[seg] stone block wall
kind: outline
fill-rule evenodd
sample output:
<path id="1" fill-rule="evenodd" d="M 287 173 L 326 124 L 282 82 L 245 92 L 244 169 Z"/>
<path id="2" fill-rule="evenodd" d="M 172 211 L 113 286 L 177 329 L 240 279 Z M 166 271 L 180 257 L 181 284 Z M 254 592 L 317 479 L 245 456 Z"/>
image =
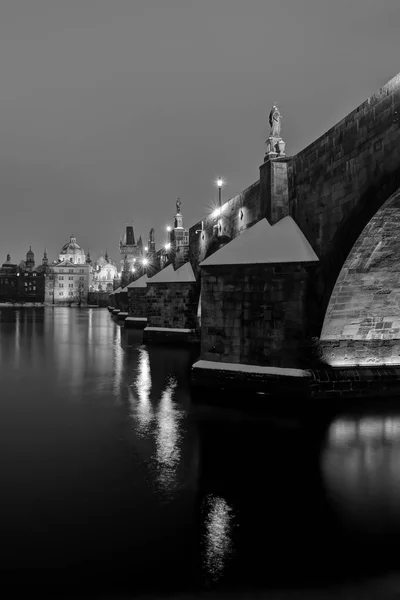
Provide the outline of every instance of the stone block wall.
<path id="1" fill-rule="evenodd" d="M 201 359 L 235 363 L 290 367 L 300 367 L 307 366 L 307 357 L 304 351 L 307 341 L 307 286 L 315 268 L 298 264 L 282 264 L 278 265 L 244 265 L 203 267 L 201 279 L 202 285 L 202 308 Z"/>
<path id="2" fill-rule="evenodd" d="M 118 306 L 122 312 L 128 312 L 128 294 L 125 290 L 125 292 L 120 292 L 119 297 L 119 304 Z"/>
<path id="3" fill-rule="evenodd" d="M 298 224 L 319 257 L 320 263 L 315 282 L 315 293 L 317 305 L 313 321 L 313 334 L 319 337 L 325 313 L 335 282 L 352 247 L 369 221 L 386 200 L 400 187 L 400 75 L 397 75 L 376 93 L 318 139 L 298 154 L 288 163 L 289 201 L 290 214 Z"/>
<path id="4" fill-rule="evenodd" d="M 199 293 L 199 287 L 197 283 L 147 283 L 147 309 L 148 327 L 154 327 L 188 329 L 194 329 L 198 326 L 197 317 L 197 313 Z"/>
<path id="5" fill-rule="evenodd" d="M 391 190 L 380 190 L 388 176 L 396 172 L 400 166 L 400 122 L 397 115 L 400 111 L 400 75 L 398 75 L 371 97 L 313 143 L 295 156 L 289 166 L 290 180 L 290 213 L 299 225 L 320 258 L 330 251 L 335 243 L 335 235 L 345 220 L 349 218 L 365 195 L 372 188 L 373 195 L 386 195 L 379 200 L 379 205 L 393 193 L 398 186 Z M 368 220 L 376 210 L 377 206 L 375 202 Z"/>
<path id="6" fill-rule="evenodd" d="M 138 318 L 147 316 L 147 290 L 146 286 L 141 288 L 128 288 L 128 312 L 130 317 L 136 317 Z"/>

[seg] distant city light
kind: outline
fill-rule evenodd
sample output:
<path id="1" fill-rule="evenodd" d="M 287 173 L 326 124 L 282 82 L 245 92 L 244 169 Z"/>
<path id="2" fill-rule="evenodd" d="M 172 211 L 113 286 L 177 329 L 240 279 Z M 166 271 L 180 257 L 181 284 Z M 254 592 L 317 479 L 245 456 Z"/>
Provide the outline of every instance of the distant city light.
<path id="1" fill-rule="evenodd" d="M 136 270 L 135 267 L 132 267 L 131 271 L 132 271 L 133 274 Z"/>
<path id="2" fill-rule="evenodd" d="M 145 253 L 146 252 L 148 251 L 148 247 L 146 246 L 144 249 Z"/>
<path id="3" fill-rule="evenodd" d="M 143 258 L 142 262 L 143 266 L 146 266 L 148 263 L 149 262 L 147 258 Z"/>
<path id="4" fill-rule="evenodd" d="M 170 242 L 169 244 L 168 242 L 165 246 L 165 250 L 168 250 L 166 251 L 170 250 L 171 246 Z"/>
<path id="5" fill-rule="evenodd" d="M 137 262 L 136 261 L 136 258 L 133 258 L 133 263 Z"/>

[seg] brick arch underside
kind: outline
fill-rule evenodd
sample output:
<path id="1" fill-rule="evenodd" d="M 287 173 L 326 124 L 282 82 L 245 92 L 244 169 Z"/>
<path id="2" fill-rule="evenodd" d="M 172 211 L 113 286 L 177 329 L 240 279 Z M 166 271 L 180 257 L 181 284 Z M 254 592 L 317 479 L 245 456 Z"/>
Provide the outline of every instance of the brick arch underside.
<path id="1" fill-rule="evenodd" d="M 325 316 L 320 339 L 324 361 L 333 366 L 346 366 L 359 365 L 368 366 L 390 364 L 400 364 L 400 187 L 380 208 L 365 227 L 352 248 L 340 272 L 333 290 Z"/>

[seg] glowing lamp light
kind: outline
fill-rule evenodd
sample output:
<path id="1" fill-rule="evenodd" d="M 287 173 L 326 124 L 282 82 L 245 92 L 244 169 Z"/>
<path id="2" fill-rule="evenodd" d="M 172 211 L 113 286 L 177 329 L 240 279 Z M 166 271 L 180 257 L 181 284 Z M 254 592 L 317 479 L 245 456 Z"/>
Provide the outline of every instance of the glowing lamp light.
<path id="1" fill-rule="evenodd" d="M 221 212 L 221 208 L 219 207 L 213 211 L 211 215 L 213 217 L 211 218 L 216 218 L 220 216 Z"/>
<path id="2" fill-rule="evenodd" d="M 148 251 L 148 247 L 146 246 L 144 249 L 145 253 L 146 252 Z"/>
<path id="3" fill-rule="evenodd" d="M 148 260 L 147 258 L 143 258 L 142 262 L 143 266 L 146 266 L 148 264 Z"/>
<path id="4" fill-rule="evenodd" d="M 165 245 L 165 250 L 169 251 L 171 247 L 171 245 L 172 244 L 168 243 Z"/>
<path id="5" fill-rule="evenodd" d="M 135 267 L 132 267 L 131 271 L 132 271 L 133 274 L 136 270 Z"/>
<path id="6" fill-rule="evenodd" d="M 171 226 L 167 226 L 166 228 L 167 232 L 171 232 L 172 229 Z"/>
<path id="7" fill-rule="evenodd" d="M 217 182 L 217 186 L 220 188 L 222 187 L 224 183 L 222 179 L 220 178 L 218 178 L 216 184 Z"/>

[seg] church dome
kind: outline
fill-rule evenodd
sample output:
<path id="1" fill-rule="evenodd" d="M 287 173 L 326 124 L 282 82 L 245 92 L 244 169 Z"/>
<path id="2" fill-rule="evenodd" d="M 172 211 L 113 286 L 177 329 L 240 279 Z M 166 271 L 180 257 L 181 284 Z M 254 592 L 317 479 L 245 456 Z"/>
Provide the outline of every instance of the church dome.
<path id="1" fill-rule="evenodd" d="M 71 237 L 69 241 L 62 248 L 60 254 L 74 254 L 79 256 L 83 256 L 85 254 L 83 249 L 77 244 L 76 239 L 77 238 Z"/>
<path id="2" fill-rule="evenodd" d="M 63 246 L 60 252 L 59 259 L 61 261 L 68 261 L 74 263 L 78 263 L 82 264 L 85 263 L 86 257 L 84 250 L 77 244 L 75 237 L 71 236 L 69 241 Z"/>

